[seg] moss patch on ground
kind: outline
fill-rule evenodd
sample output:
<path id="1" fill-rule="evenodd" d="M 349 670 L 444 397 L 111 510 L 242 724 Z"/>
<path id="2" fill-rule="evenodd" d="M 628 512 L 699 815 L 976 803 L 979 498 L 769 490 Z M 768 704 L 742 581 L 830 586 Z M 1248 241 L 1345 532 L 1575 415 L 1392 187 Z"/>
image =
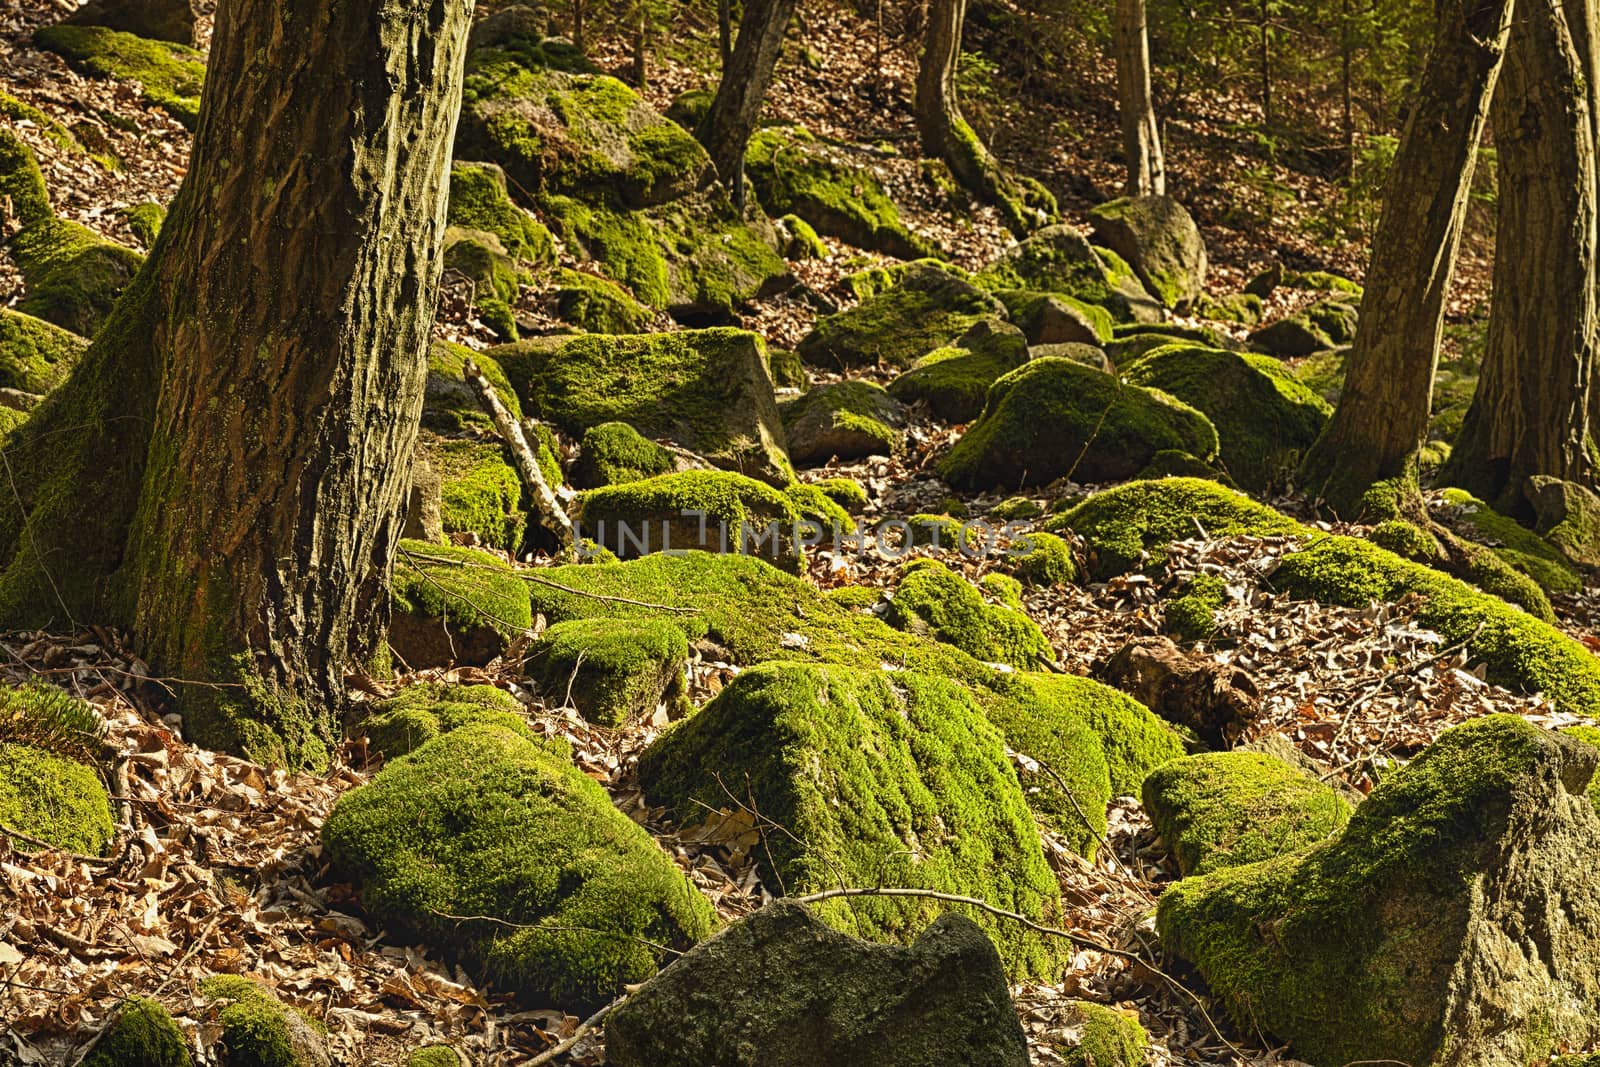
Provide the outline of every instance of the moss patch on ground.
<path id="1" fill-rule="evenodd" d="M 1070 547 L 1062 538 L 1050 533 L 1039 531 L 1024 534 L 1013 541 L 1008 555 L 1015 556 L 1014 574 L 1023 584 L 1042 588 L 1070 584 L 1078 579 L 1078 568 Z"/>
<path id="2" fill-rule="evenodd" d="M 147 39 L 102 27 L 58 24 L 38 28 L 34 34 L 35 45 L 62 56 L 74 69 L 89 76 L 139 82 L 146 102 L 170 114 L 189 130 L 195 129 L 205 71 L 205 54 L 184 45 Z"/>
<path id="3" fill-rule="evenodd" d="M 294 1008 L 284 1005 L 264 986 L 250 979 L 229 975 L 216 975 L 200 982 L 200 993 L 210 1003 L 226 1054 L 224 1062 L 243 1067 L 312 1067 L 326 1061 L 327 1053 L 321 1048 L 326 1030 L 322 1024 Z"/>
<path id="4" fill-rule="evenodd" d="M 1062 1050 L 1064 1067 L 1140 1067 L 1147 1062 L 1148 1035 L 1135 1015 L 1090 1002 L 1078 1002 L 1073 1008 L 1082 1023 L 1081 1037 L 1075 1046 Z"/>
<path id="5" fill-rule="evenodd" d="M 586 1015 L 619 993 L 624 984 L 646 980 L 666 961 L 662 947 L 680 951 L 710 933 L 715 921 L 711 907 L 644 831 L 613 806 L 603 787 L 574 767 L 564 744 L 532 741 L 519 733 L 493 726 L 469 726 L 441 736 L 383 769 L 370 783 L 341 797 L 323 828 L 323 841 L 337 870 L 361 885 L 363 903 L 387 929 L 443 948 L 486 979 L 539 1003 Z M 517 927 L 442 917 L 491 916 Z"/>
<path id="6" fill-rule="evenodd" d="M 390 760 L 406 754 L 440 735 L 465 726 L 491 724 L 528 733 L 520 703 L 509 692 L 487 685 L 456 685 L 444 683 L 424 682 L 405 687 L 396 696 L 376 703 L 357 728 L 367 736 L 370 749 Z"/>
<path id="7" fill-rule="evenodd" d="M 1165 631 L 1188 641 L 1197 641 L 1210 638 L 1216 632 L 1216 614 L 1227 602 L 1227 585 L 1219 576 L 1201 573 L 1192 578 L 1182 594 L 1166 602 L 1163 615 L 1163 627 Z"/>
<path id="8" fill-rule="evenodd" d="M 0 823 L 66 851 L 100 856 L 111 842 L 115 829 L 107 791 L 95 769 L 68 757 L 30 744 L 0 742 Z M 34 847 L 19 842 L 19 847 Z"/>
<path id="9" fill-rule="evenodd" d="M 159 1002 L 141 997 L 132 997 L 124 1003 L 117 1017 L 82 1062 L 82 1067 L 190 1067 L 192 1060 L 182 1031 L 170 1014 Z"/>

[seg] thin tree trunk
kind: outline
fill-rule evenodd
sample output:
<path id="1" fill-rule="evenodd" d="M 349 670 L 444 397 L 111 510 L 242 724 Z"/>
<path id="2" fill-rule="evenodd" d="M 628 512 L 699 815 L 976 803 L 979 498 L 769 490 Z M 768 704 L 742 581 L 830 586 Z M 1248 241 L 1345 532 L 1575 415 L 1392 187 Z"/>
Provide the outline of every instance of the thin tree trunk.
<path id="1" fill-rule="evenodd" d="M 572 7 L 572 33 L 573 43 L 580 53 L 585 49 L 585 28 L 586 0 L 573 0 Z"/>
<path id="2" fill-rule="evenodd" d="M 732 58 L 726 66 L 715 98 L 700 130 L 700 138 L 709 153 L 718 174 L 737 207 L 742 211 L 745 206 L 744 158 L 748 142 L 754 130 L 780 54 L 783 40 L 799 0 L 750 0 L 745 5 Z"/>
<path id="3" fill-rule="evenodd" d="M 5 454 L 18 490 L 0 521 L 0 617 L 8 625 L 91 621 L 127 627 L 157 673 L 180 679 L 180 708 L 191 740 L 263 759 L 313 765 L 326 759 L 347 669 L 378 654 L 387 621 L 387 590 L 419 418 L 470 6 L 405 0 L 223 0 L 189 170 L 151 257 L 78 370 L 14 436 Z"/>
<path id="4" fill-rule="evenodd" d="M 1260 95 L 1264 126 L 1270 129 L 1274 124 L 1272 92 L 1270 37 L 1270 21 L 1269 0 L 1260 0 L 1259 9 L 1260 14 L 1259 27 L 1259 59 Z"/>
<path id="5" fill-rule="evenodd" d="M 1513 0 L 1454 0 L 1440 5 L 1438 28 L 1387 183 L 1382 216 L 1374 238 L 1357 336 L 1348 360 L 1343 392 L 1333 416 L 1304 461 L 1301 483 L 1340 515 L 1355 515 L 1363 491 L 1379 480 L 1396 479 L 1409 490 L 1416 487 L 1416 455 L 1426 437 L 1445 301 L 1452 277 L 1479 142 L 1507 39 Z"/>
<path id="6" fill-rule="evenodd" d="M 1528 0 L 1520 7 L 1492 110 L 1500 173 L 1493 301 L 1487 349 L 1478 386 L 1443 478 L 1482 497 L 1501 510 L 1533 516 L 1525 478 L 1539 473 L 1593 486 L 1595 478 L 1596 334 L 1600 321 L 1597 293 L 1596 81 L 1593 0 Z"/>
<path id="7" fill-rule="evenodd" d="M 648 85 L 648 54 L 649 14 L 647 4 L 640 0 L 636 13 L 633 58 L 633 79 L 637 89 L 644 90 Z"/>
<path id="8" fill-rule="evenodd" d="M 1347 203 L 1353 194 L 1356 171 L 1355 128 L 1353 74 L 1353 62 L 1354 42 L 1352 0 L 1343 0 L 1340 49 L 1341 53 L 1341 82 L 1343 145 L 1346 171 Z"/>
<path id="9" fill-rule="evenodd" d="M 733 50 L 733 23 L 732 0 L 718 0 L 718 22 L 719 52 L 722 72 L 725 74 L 731 62 Z"/>
<path id="10" fill-rule="evenodd" d="M 1118 0 L 1115 24 L 1115 43 L 1123 141 L 1128 170 L 1126 193 L 1130 196 L 1164 195 L 1166 190 L 1163 152 L 1153 103 L 1145 0 Z"/>

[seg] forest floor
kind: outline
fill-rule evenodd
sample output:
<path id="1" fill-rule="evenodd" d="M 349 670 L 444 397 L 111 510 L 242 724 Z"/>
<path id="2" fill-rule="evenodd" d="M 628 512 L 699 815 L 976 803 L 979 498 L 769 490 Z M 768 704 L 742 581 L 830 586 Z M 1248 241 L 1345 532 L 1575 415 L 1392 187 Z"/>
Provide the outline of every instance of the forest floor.
<path id="1" fill-rule="evenodd" d="M 124 830 L 109 861 L 0 846 L 0 1063 L 70 1064 L 126 996 L 159 996 L 201 1049 L 217 1043 L 194 984 L 205 973 L 251 973 L 328 1026 L 334 1054 L 345 1064 L 392 1064 L 429 1040 L 452 1041 L 477 1063 L 524 1064 L 578 1028 L 579 1018 L 523 1007 L 421 949 L 393 943 L 365 921 L 353 888 L 329 878 L 318 829 L 336 798 L 371 775 L 364 752 L 347 745 L 327 775 L 275 772 L 183 743 L 164 716 L 172 692 L 110 633 L 92 630 L 68 637 L 13 633 L 0 638 L 0 675 L 13 682 L 43 679 L 82 694 L 105 712 L 125 782 Z M 1029 593 L 1027 607 L 1052 640 L 1061 668 L 1080 674 L 1136 636 L 1160 632 L 1155 603 L 1162 589 L 1204 565 L 1225 575 L 1231 594 L 1209 654 L 1248 673 L 1263 695 L 1254 734 L 1281 734 L 1364 793 L 1393 761 L 1413 755 L 1449 725 L 1493 711 L 1510 711 L 1553 726 L 1567 722 L 1546 703 L 1486 684 L 1463 653 L 1414 621 L 1415 603 L 1346 610 L 1286 599 L 1268 581 L 1283 540 L 1198 538 L 1172 547 L 1163 574 Z M 0 88 L 67 124 L 88 123 L 124 165 L 116 171 L 59 151 L 39 130 L 18 129 L 38 155 L 59 212 L 127 245 L 139 246 L 117 209 L 173 197 L 185 171 L 189 135 L 124 83 L 85 79 L 28 42 L 32 29 L 63 14 L 54 2 L 7 0 L 0 4 Z M 900 43 L 879 51 L 872 25 L 842 6 L 807 11 L 806 39 L 817 69 L 789 56 L 772 91 L 769 112 L 825 133 L 904 149 L 881 156 L 880 176 L 915 230 L 936 238 L 967 267 L 990 261 L 1009 241 L 990 212 L 934 202 L 918 177 L 909 105 L 913 55 Z M 1360 247 L 1308 239 L 1310 217 L 1340 193 L 1329 180 L 1277 166 L 1270 177 L 1295 195 L 1262 218 L 1259 192 L 1239 181 L 1242 160 L 1226 134 L 1242 105 L 1220 98 L 1166 125 L 1173 193 L 1192 207 L 1211 248 L 1215 292 L 1231 292 L 1274 258 L 1360 277 Z M 729 919 L 770 900 L 751 857 L 761 831 L 737 811 L 695 835 L 678 834 L 641 800 L 633 764 L 664 721 L 603 730 L 523 687 L 517 662 L 430 675 L 500 684 L 520 697 L 536 730 L 569 740 L 581 768 L 608 788 L 620 807 L 649 829 Z M 1061 985 L 1013 990 L 1038 1065 L 1060 1064 L 1066 1001 L 1081 996 L 1136 1012 L 1152 1038 L 1151 1063 L 1287 1063 L 1258 1036 L 1207 1018 L 1208 1000 L 1119 955 L 1080 950 Z M 1134 797 L 1113 803 L 1107 845 L 1093 864 L 1047 836 L 1047 853 L 1062 883 L 1066 925 L 1125 951 L 1152 943 L 1150 904 L 1176 872 Z M 1040 112 L 1010 136 L 1012 162 L 1056 188 L 1071 220 L 1119 184 L 1109 63 L 1087 62 L 1084 110 L 1070 116 L 1078 139 L 1062 148 L 1047 133 L 1063 115 Z M 952 494 L 927 469 L 953 432 L 926 422 L 909 428 L 907 454 L 808 472 L 807 477 L 848 474 L 870 487 L 881 515 L 935 510 Z M 658 57 L 648 97 L 660 108 L 680 90 L 707 84 L 698 52 Z M 803 302 L 780 298 L 755 309 L 746 324 L 790 345 L 816 316 Z M 817 584 L 888 584 L 892 562 L 826 555 L 811 562 Z M 1482 239 L 1470 244 L 1450 309 L 1459 318 L 1486 305 L 1488 255 Z M 1566 630 L 1595 650 L 1593 601 L 1569 597 L 1556 603 Z M 717 692 L 737 668 L 700 656 L 690 666 L 696 704 Z M 447 299 L 441 332 L 471 342 L 488 336 Z M 832 261 L 807 266 L 806 284 L 826 292 L 844 271 L 844 249 Z M 561 1062 L 603 1064 L 602 1044 L 581 1040 Z M 0 257 L 0 305 L 18 299 L 21 279 Z M 599 46 L 601 62 L 627 67 L 621 41 Z M 1230 224 L 1243 204 L 1257 224 Z M 974 515 L 994 501 L 968 499 Z"/>

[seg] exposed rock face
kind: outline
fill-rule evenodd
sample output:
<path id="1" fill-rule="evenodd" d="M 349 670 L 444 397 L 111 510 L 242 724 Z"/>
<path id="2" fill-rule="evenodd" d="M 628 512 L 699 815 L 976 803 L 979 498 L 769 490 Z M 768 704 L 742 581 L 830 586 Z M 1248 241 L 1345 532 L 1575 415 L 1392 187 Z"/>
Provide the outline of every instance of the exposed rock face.
<path id="1" fill-rule="evenodd" d="M 822 464 L 833 458 L 852 459 L 870 455 L 890 455 L 898 450 L 900 438 L 897 428 L 903 421 L 904 407 L 880 386 L 867 381 L 844 381 L 815 387 L 804 396 L 779 406 L 791 457 L 799 465 Z"/>
<path id="2" fill-rule="evenodd" d="M 607 1018 L 607 1057 L 619 1067 L 829 1067 L 851 1063 L 876 1067 L 1024 1067 L 1029 1061 L 1025 1037 L 1013 1010 L 1001 959 L 979 926 L 955 913 L 942 916 L 909 947 L 875 945 L 835 931 L 798 904 L 780 900 L 718 934 L 673 963 Z"/>
<path id="3" fill-rule="evenodd" d="M 190 0 L 90 0 L 64 21 L 76 25 L 100 26 L 133 34 L 140 37 L 193 46 L 195 17 Z"/>
<path id="4" fill-rule="evenodd" d="M 1127 197 L 1102 204 L 1090 213 L 1090 220 L 1096 239 L 1126 260 L 1149 292 L 1158 297 L 1167 308 L 1185 307 L 1203 292 L 1208 266 L 1206 248 L 1198 228 L 1188 211 L 1174 199 L 1164 196 Z"/>
<path id="5" fill-rule="evenodd" d="M 1529 478 L 1527 492 L 1537 513 L 1537 530 L 1571 562 L 1579 567 L 1600 568 L 1600 496 L 1587 487 L 1547 476 L 1534 475 Z"/>
<path id="6" fill-rule="evenodd" d="M 1193 963 L 1238 1021 L 1289 1041 L 1295 1056 L 1321 1066 L 1382 1059 L 1438 1067 L 1509 1067 L 1541 1061 L 1561 1043 L 1582 1047 L 1600 1034 L 1600 896 L 1591 872 L 1600 848 L 1600 822 L 1585 792 L 1600 754 L 1572 738 L 1543 730 L 1520 718 L 1501 714 L 1457 726 L 1374 792 L 1337 837 L 1292 855 L 1184 880 L 1166 892 L 1159 905 L 1158 926 L 1165 947 Z"/>

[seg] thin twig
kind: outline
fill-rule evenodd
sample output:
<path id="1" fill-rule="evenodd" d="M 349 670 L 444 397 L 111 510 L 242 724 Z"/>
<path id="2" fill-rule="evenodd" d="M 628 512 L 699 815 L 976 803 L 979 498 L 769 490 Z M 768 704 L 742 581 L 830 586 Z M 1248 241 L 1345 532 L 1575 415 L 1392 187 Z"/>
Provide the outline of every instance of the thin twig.
<path id="1" fill-rule="evenodd" d="M 572 1035 L 527 1062 L 529 1067 L 540 1067 L 553 1061 L 576 1045 L 578 1041 L 595 1028 L 609 1013 L 628 999 L 628 995 L 623 995 L 601 1009 L 580 1024 Z"/>
<path id="2" fill-rule="evenodd" d="M 27 859 L 36 861 L 48 854 L 64 855 L 73 861 L 95 866 L 109 866 L 117 862 L 117 856 L 98 857 L 79 854 L 62 849 L 50 843 L 17 830 L 0 822 L 0 835 L 8 836 L 40 848 L 45 851 L 38 853 L 32 853 L 13 848 L 14 853 Z"/>

